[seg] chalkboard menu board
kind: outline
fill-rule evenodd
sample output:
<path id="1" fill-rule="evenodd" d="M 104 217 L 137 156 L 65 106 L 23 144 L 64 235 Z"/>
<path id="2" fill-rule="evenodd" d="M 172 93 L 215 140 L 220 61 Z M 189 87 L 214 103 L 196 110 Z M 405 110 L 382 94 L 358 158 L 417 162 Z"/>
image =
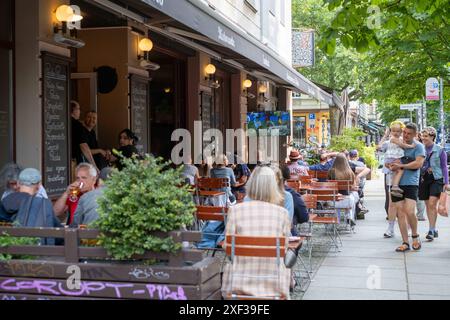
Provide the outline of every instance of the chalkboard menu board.
<path id="1" fill-rule="evenodd" d="M 131 129 L 139 139 L 138 143 L 135 145 L 140 154 L 149 153 L 149 124 L 150 120 L 149 113 L 149 83 L 150 79 L 135 75 L 130 75 L 130 99 L 131 121 Z"/>
<path id="2" fill-rule="evenodd" d="M 202 128 L 203 134 L 202 139 L 203 139 L 205 132 L 210 129 L 214 128 L 214 117 L 212 107 L 213 107 L 212 100 L 212 95 L 208 93 L 202 91 L 201 96 L 201 114 Z M 203 144 L 203 149 L 211 143 L 210 141 L 204 141 Z"/>
<path id="3" fill-rule="evenodd" d="M 43 52 L 41 56 L 42 62 L 42 84 L 43 118 L 43 183 L 50 198 L 57 197 L 65 191 L 69 182 L 69 132 L 68 128 L 69 124 L 69 114 L 68 110 L 69 94 L 68 90 L 69 86 L 70 73 L 69 68 L 70 61 L 63 57 Z"/>

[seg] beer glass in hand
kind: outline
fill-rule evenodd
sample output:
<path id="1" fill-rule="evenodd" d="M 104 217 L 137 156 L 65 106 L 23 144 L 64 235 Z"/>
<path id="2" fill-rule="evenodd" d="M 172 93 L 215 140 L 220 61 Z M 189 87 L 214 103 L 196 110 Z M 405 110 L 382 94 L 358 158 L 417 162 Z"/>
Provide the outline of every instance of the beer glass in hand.
<path id="1" fill-rule="evenodd" d="M 71 202 L 75 202 L 77 201 L 83 187 L 83 183 L 82 181 L 78 187 L 75 187 L 70 190 L 69 199 Z"/>

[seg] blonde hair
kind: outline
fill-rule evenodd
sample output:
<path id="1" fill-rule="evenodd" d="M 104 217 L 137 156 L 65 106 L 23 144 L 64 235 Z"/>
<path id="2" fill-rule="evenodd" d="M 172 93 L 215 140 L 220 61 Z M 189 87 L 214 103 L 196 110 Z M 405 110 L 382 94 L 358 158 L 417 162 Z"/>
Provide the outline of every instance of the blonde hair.
<path id="1" fill-rule="evenodd" d="M 272 165 L 271 167 L 275 174 L 276 181 L 280 192 L 282 194 L 282 198 L 281 203 L 278 204 L 284 207 L 285 197 L 285 193 L 284 195 L 285 190 L 284 185 L 284 180 L 282 172 L 278 165 Z"/>
<path id="2" fill-rule="evenodd" d="M 284 195 L 280 191 L 279 185 L 277 184 L 276 175 L 274 171 L 269 167 L 257 167 L 252 174 L 247 184 L 247 194 L 249 198 L 256 201 L 260 201 L 267 202 L 272 204 L 279 205 L 284 203 Z"/>
<path id="3" fill-rule="evenodd" d="M 406 126 L 403 122 L 399 121 L 395 121 L 391 123 L 390 126 L 391 129 L 398 126 L 399 127 L 403 130 L 404 128 L 405 130 Z"/>

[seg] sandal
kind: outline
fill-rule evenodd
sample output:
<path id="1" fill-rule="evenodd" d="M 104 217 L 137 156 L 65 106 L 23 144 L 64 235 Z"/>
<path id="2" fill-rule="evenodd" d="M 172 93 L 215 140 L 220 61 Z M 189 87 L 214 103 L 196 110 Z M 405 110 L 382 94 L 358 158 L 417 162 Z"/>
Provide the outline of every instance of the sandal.
<path id="1" fill-rule="evenodd" d="M 422 246 L 421 240 L 420 239 L 420 235 L 415 235 L 417 236 L 412 236 L 413 241 L 413 245 L 412 246 L 413 250 L 417 251 L 421 250 Z"/>
<path id="2" fill-rule="evenodd" d="M 401 253 L 406 252 L 411 250 L 410 247 L 409 243 L 404 242 L 401 246 L 396 249 L 396 252 L 400 252 Z"/>

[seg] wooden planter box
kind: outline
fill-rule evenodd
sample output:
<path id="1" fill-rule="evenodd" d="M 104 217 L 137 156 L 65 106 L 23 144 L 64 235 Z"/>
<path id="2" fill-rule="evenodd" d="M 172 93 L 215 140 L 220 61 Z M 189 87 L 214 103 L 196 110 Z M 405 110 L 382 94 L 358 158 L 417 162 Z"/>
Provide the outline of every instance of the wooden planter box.
<path id="1" fill-rule="evenodd" d="M 44 229 L 0 227 L 0 235 L 5 234 L 16 237 L 42 237 L 65 238 L 65 246 L 20 246 L 0 247 L 0 253 L 41 257 L 35 260 L 18 260 L 0 261 L 0 298 L 7 300 L 50 300 L 73 299 L 128 299 L 151 300 L 217 300 L 221 298 L 220 260 L 216 258 L 203 258 L 202 251 L 185 249 L 175 255 L 160 253 L 148 253 L 135 259 L 156 259 L 160 263 L 150 266 L 143 264 L 142 260 L 118 262 L 111 259 L 102 247 L 83 247 L 79 245 L 81 239 L 96 239 L 99 231 L 74 229 Z M 200 240 L 200 232 L 173 232 L 165 236 L 171 236 L 177 241 L 195 242 Z M 73 281 L 79 279 L 78 283 Z"/>

